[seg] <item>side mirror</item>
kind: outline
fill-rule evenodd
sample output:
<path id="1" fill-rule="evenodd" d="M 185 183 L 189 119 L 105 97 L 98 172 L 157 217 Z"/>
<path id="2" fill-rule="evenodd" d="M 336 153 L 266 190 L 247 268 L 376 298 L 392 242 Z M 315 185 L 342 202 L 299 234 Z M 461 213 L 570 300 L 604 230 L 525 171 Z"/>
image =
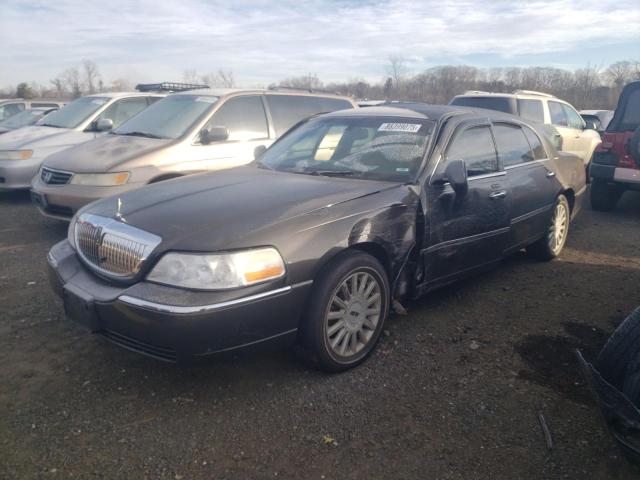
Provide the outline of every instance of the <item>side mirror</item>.
<path id="1" fill-rule="evenodd" d="M 96 121 L 95 126 L 95 131 L 99 132 L 103 132 L 111 130 L 114 127 L 113 120 L 108 118 L 100 118 Z"/>
<path id="2" fill-rule="evenodd" d="M 600 122 L 598 122 L 594 120 L 585 120 L 585 126 L 584 128 L 585 130 L 589 129 L 596 130 L 601 130 L 601 127 Z"/>
<path id="3" fill-rule="evenodd" d="M 227 128 L 223 126 L 215 126 L 208 129 L 203 129 L 200 133 L 200 142 L 205 145 L 216 142 L 226 141 L 229 137 L 229 132 Z"/>
<path id="4" fill-rule="evenodd" d="M 442 173 L 433 177 L 432 183 L 438 185 L 444 185 L 445 183 L 449 183 L 457 195 L 465 195 L 468 190 L 468 185 L 466 165 L 464 161 L 460 159 L 456 160 L 449 161 L 443 173 Z"/>
<path id="5" fill-rule="evenodd" d="M 265 145 L 259 145 L 255 147 L 254 152 L 254 158 L 256 161 L 261 159 L 267 149 Z"/>

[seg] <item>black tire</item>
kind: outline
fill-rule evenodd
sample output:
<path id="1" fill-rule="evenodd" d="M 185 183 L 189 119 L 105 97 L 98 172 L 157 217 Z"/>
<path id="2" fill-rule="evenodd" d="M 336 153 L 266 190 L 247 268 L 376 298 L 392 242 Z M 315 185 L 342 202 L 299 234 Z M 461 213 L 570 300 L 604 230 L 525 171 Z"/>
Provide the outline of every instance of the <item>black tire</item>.
<path id="1" fill-rule="evenodd" d="M 334 373 L 352 368 L 361 363 L 370 355 L 378 341 L 390 309 L 390 288 L 385 270 L 378 260 L 369 254 L 355 250 L 348 250 L 338 255 L 325 266 L 314 281 L 314 287 L 306 317 L 302 320 L 300 340 L 307 357 L 315 367 L 321 370 Z M 375 280 L 380 296 L 380 311 L 375 329 L 370 330 L 370 336 L 360 351 L 350 356 L 341 356 L 329 346 L 328 319 L 334 298 L 343 283 L 355 273 L 362 274 L 369 274 L 364 278 Z M 355 333 L 347 335 L 352 335 L 357 346 L 359 335 Z M 355 313 L 350 311 L 346 315 Z"/>
<path id="2" fill-rule="evenodd" d="M 629 369 L 629 365 L 640 353 L 640 308 L 638 308 L 627 317 L 614 332 L 608 340 L 598 356 L 595 365 L 597 369 L 606 381 L 622 391 L 626 374 Z"/>
<path id="3" fill-rule="evenodd" d="M 640 407 L 640 352 L 638 352 L 633 360 L 628 364 L 625 376 L 622 390 L 629 400 L 633 402 L 636 407 Z"/>
<path id="4" fill-rule="evenodd" d="M 552 214 L 544 236 L 526 248 L 528 254 L 537 259 L 544 261 L 549 261 L 557 257 L 562 252 L 569 234 L 571 214 L 569 203 L 567 199 L 564 195 L 560 194 L 557 198 L 553 208 Z M 555 215 L 554 214 L 560 203 L 565 209 L 567 215 L 566 228 L 563 238 L 559 246 L 554 247 L 552 243 L 550 234 L 554 224 Z"/>
<path id="5" fill-rule="evenodd" d="M 623 192 L 619 186 L 597 179 L 595 179 L 591 182 L 590 193 L 591 206 L 593 210 L 605 212 L 612 211 L 616 206 Z"/>

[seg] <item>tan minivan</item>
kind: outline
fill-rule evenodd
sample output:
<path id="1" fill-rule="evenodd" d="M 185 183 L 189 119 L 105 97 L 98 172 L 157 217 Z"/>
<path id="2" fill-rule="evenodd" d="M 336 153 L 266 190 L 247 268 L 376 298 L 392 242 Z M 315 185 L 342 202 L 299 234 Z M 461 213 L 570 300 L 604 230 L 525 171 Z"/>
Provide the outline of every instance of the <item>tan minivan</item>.
<path id="1" fill-rule="evenodd" d="M 68 220 L 81 207 L 96 199 L 120 194 L 147 184 L 188 174 L 228 168 L 248 163 L 253 160 L 256 147 L 267 147 L 277 138 L 302 119 L 315 114 L 358 107 L 351 99 L 331 94 L 282 89 L 271 90 L 219 89 L 204 89 L 178 93 L 167 96 L 106 135 L 84 144 L 47 157 L 32 184 L 32 199 L 43 215 Z"/>

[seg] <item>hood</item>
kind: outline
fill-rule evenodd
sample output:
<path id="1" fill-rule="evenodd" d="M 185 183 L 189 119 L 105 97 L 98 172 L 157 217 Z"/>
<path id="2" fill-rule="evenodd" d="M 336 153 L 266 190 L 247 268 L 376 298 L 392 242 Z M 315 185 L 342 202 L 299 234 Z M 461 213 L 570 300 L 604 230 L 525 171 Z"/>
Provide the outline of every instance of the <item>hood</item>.
<path id="1" fill-rule="evenodd" d="M 0 127 L 0 134 L 1 134 L 11 131 L 12 129 L 5 127 Z"/>
<path id="2" fill-rule="evenodd" d="M 47 158 L 45 163 L 48 167 L 80 173 L 88 173 L 109 171 L 128 161 L 167 146 L 173 140 L 159 139 L 154 139 L 136 136 L 129 136 L 106 134 L 98 137 L 93 140 L 71 148 L 59 153 L 51 155 Z"/>
<path id="3" fill-rule="evenodd" d="M 398 186 L 396 183 L 307 175 L 270 171 L 251 166 L 245 166 L 234 169 L 191 176 L 150 185 L 124 194 L 95 202 L 81 211 L 114 218 L 163 238 L 161 250 L 178 249 L 210 251 L 234 247 L 234 241 L 267 229 L 277 227 L 294 218 L 323 209 L 328 210 L 341 203 Z M 327 215 L 318 215 L 318 223 L 327 221 L 330 215 L 327 211 Z"/>
<path id="4" fill-rule="evenodd" d="M 4 134 L 0 138 L 0 150 L 31 148 L 72 145 L 81 142 L 87 141 L 95 133 L 84 132 L 67 129 L 41 126 L 28 126 L 13 130 Z"/>

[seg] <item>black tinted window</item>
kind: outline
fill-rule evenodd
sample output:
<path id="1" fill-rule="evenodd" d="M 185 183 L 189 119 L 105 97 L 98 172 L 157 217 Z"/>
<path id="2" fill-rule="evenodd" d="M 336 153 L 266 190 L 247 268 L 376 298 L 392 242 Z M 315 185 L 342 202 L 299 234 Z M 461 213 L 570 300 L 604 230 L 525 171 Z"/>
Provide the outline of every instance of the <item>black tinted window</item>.
<path id="1" fill-rule="evenodd" d="M 562 126 L 568 126 L 568 122 L 562 104 L 557 102 L 549 101 L 548 103 L 551 120 L 551 124 Z"/>
<path id="2" fill-rule="evenodd" d="M 498 166 L 496 152 L 494 144 L 489 127 L 473 127 L 457 134 L 447 150 L 446 157 L 447 160 L 454 160 L 463 159 L 466 165 L 468 176 L 472 176 L 492 173 L 498 171 Z"/>
<path id="3" fill-rule="evenodd" d="M 58 104 L 52 103 L 31 103 L 31 107 L 34 108 L 44 107 L 47 108 L 58 108 Z"/>
<path id="4" fill-rule="evenodd" d="M 509 113 L 514 113 L 512 104 L 509 97 L 456 97 L 451 101 L 451 105 L 465 106 L 469 107 L 489 109 Z"/>
<path id="5" fill-rule="evenodd" d="M 276 135 L 280 136 L 296 123 L 312 115 L 346 109 L 353 108 L 351 103 L 343 99 L 304 96 L 286 95 L 267 95 L 267 101 L 275 127 Z"/>
<path id="6" fill-rule="evenodd" d="M 519 126 L 502 124 L 494 125 L 494 133 L 498 154 L 503 163 L 504 167 L 514 166 L 534 159 L 528 142 L 522 130 Z"/>
<path id="7" fill-rule="evenodd" d="M 628 97 L 627 103 L 624 107 L 624 112 L 620 123 L 622 127 L 621 130 L 633 130 L 640 126 L 640 89 L 637 89 L 630 93 Z"/>
<path id="8" fill-rule="evenodd" d="M 517 99 L 519 114 L 519 116 L 527 120 L 536 122 L 540 123 L 544 123 L 544 114 L 542 101 L 538 100 L 528 99 Z"/>
<path id="9" fill-rule="evenodd" d="M 268 138 L 268 130 L 266 117 L 263 104 L 260 96 L 245 96 L 228 99 L 215 114 L 209 122 L 208 128 L 215 127 L 226 127 L 229 132 L 229 140 L 250 140 L 255 139 Z"/>
<path id="10" fill-rule="evenodd" d="M 533 152 L 535 160 L 547 159 L 547 154 L 543 146 L 539 137 L 534 131 L 527 127 L 522 127 L 523 130 L 531 148 Z"/>

